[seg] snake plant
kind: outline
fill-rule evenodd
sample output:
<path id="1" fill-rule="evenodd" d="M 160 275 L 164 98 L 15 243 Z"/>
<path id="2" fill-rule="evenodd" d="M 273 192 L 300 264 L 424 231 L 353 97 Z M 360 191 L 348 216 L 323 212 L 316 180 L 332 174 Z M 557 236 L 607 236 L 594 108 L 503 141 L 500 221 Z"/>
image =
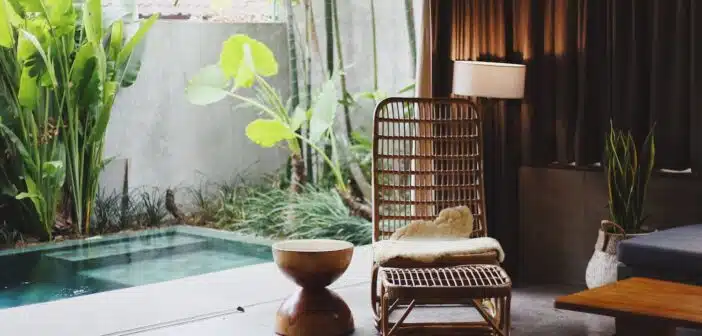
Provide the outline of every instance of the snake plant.
<path id="1" fill-rule="evenodd" d="M 627 233 L 642 233 L 642 225 L 645 219 L 644 206 L 648 184 L 654 167 L 655 157 L 655 136 L 652 128 L 639 149 L 631 133 L 616 129 L 610 121 L 610 128 L 605 141 L 605 171 L 608 189 L 608 204 L 611 220 L 618 225 Z"/>

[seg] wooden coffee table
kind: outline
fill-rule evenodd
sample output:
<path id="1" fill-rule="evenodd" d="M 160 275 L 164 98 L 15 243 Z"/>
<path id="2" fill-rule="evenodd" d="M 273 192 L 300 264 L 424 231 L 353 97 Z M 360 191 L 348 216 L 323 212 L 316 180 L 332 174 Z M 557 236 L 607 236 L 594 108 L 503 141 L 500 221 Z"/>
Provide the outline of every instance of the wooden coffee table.
<path id="1" fill-rule="evenodd" d="M 555 302 L 555 308 L 616 317 L 616 336 L 622 336 L 637 335 L 641 336 L 650 335 L 662 336 L 675 335 L 675 327 L 702 328 L 702 287 L 644 278 L 631 278 L 601 287 L 557 298 Z"/>

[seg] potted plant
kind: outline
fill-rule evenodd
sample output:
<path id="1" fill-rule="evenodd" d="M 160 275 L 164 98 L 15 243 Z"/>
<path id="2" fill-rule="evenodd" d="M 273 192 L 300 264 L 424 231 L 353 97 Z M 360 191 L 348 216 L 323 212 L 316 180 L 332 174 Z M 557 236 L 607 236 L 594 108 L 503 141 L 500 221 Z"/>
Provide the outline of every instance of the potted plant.
<path id="1" fill-rule="evenodd" d="M 608 191 L 608 205 L 610 218 L 602 221 L 593 255 L 587 266 L 586 275 L 586 283 L 589 289 L 617 281 L 617 261 L 616 257 L 617 245 L 620 241 L 639 235 L 646 234 L 648 230 L 643 225 L 645 219 L 644 208 L 647 187 L 654 166 L 655 156 L 655 142 L 652 128 L 639 149 L 631 133 L 615 129 L 610 120 L 610 129 L 605 140 L 604 157 L 604 169 Z"/>

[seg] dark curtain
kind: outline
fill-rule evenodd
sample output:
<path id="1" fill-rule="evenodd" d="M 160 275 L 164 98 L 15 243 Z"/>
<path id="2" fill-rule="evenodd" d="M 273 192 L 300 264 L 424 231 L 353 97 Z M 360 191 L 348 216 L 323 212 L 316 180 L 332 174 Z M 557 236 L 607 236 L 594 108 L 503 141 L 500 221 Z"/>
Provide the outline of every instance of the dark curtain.
<path id="1" fill-rule="evenodd" d="M 507 134 L 520 140 L 520 164 L 542 166 L 553 164 L 586 166 L 601 161 L 603 140 L 611 118 L 617 128 L 630 130 L 640 142 L 654 125 L 657 145 L 657 167 L 669 169 L 702 169 L 702 143 L 693 130 L 702 127 L 702 101 L 698 94 L 702 92 L 702 28 L 702 3 L 695 0 L 453 0 L 451 9 L 452 29 L 449 35 L 451 60 L 474 59 L 526 63 L 528 68 L 526 96 L 521 107 L 512 106 L 506 119 L 518 114 L 518 130 Z"/>
<path id="2" fill-rule="evenodd" d="M 657 167 L 680 170 L 690 168 L 695 175 L 702 171 L 702 133 L 693 131 L 702 128 L 702 17 L 702 3 L 698 0 L 454 0 L 437 2 L 439 22 L 447 22 L 438 29 L 434 62 L 434 96 L 451 95 L 452 60 L 487 60 L 527 64 L 526 98 L 519 102 L 503 102 L 496 112 L 485 115 L 485 161 L 488 225 L 491 235 L 497 237 L 507 251 L 507 268 L 516 271 L 518 227 L 518 169 L 521 165 L 536 166 L 589 166 L 601 161 L 604 135 L 612 118 L 615 127 L 629 130 L 641 142 L 655 123 Z"/>

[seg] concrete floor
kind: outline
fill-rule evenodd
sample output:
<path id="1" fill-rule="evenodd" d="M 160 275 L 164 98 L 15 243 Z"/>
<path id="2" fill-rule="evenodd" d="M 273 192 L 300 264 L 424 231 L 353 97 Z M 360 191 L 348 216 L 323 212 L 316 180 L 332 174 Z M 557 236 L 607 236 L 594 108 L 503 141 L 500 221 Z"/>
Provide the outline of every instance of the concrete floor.
<path id="1" fill-rule="evenodd" d="M 145 286 L 141 286 L 52 302 L 0 310 L 1 335 L 44 336 L 109 336 L 126 335 L 149 336 L 249 336 L 272 335 L 275 314 L 282 300 L 297 288 L 282 276 L 273 263 L 267 263 Z M 514 289 L 512 305 L 512 335 L 532 335 L 609 336 L 613 334 L 614 322 L 611 318 L 557 310 L 551 307 L 556 296 L 580 290 L 572 287 L 531 287 Z M 356 249 L 352 263 L 347 271 L 331 288 L 341 295 L 352 309 L 356 326 L 355 335 L 378 335 L 373 327 L 369 294 L 370 248 L 362 247 Z M 460 314 L 453 311 L 430 312 L 432 320 L 470 316 L 464 309 Z M 678 335 L 701 336 L 702 332 L 689 333 L 680 331 Z M 237 306 L 243 307 L 245 312 L 237 312 Z"/>
<path id="2" fill-rule="evenodd" d="M 552 308 L 553 296 L 567 292 L 563 289 L 532 288 L 515 291 L 512 313 L 513 329 L 512 335 L 532 335 L 609 336 L 613 334 L 613 319 L 597 316 L 559 311 Z M 235 335 L 271 335 L 273 319 L 280 302 L 275 301 L 245 307 L 245 313 L 229 312 L 223 315 L 196 321 L 183 321 L 183 323 L 159 326 L 154 329 L 119 335 L 160 336 Z M 355 335 L 378 335 L 373 326 L 367 283 L 341 288 L 336 290 L 350 306 L 353 312 L 356 325 Z M 450 318 L 465 314 L 452 310 Z M 436 318 L 436 310 L 431 315 Z M 437 318 L 445 319 L 445 315 Z M 429 314 L 423 314 L 423 318 Z"/>

